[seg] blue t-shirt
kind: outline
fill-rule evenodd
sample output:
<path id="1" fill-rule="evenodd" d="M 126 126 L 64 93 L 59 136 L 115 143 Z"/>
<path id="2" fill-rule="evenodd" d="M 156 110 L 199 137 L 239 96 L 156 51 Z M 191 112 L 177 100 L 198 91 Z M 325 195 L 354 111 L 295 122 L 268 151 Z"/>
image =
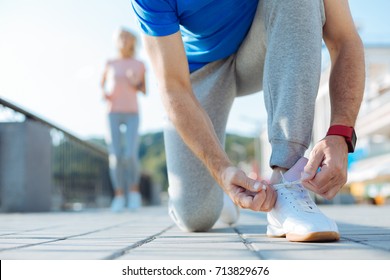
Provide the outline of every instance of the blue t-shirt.
<path id="1" fill-rule="evenodd" d="M 173 34 L 180 30 L 181 32 L 191 72 L 195 71 L 208 63 L 227 57 L 236 52 L 247 33 L 253 20 L 259 0 L 132 0 L 132 5 L 139 22 L 139 24 L 144 33 L 153 36 L 164 36 Z"/>

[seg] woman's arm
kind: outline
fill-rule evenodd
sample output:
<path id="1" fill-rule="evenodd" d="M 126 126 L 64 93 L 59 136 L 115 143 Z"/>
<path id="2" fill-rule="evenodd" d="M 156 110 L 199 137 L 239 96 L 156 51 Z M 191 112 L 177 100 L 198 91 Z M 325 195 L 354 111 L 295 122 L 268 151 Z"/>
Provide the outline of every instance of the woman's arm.
<path id="1" fill-rule="evenodd" d="M 145 69 L 143 63 L 141 69 L 138 69 L 138 66 L 136 70 L 132 69 L 128 69 L 126 73 L 127 78 L 131 87 L 133 87 L 140 91 L 144 94 L 146 94 L 145 81 Z"/>
<path id="2" fill-rule="evenodd" d="M 145 96 L 146 94 L 146 88 L 145 77 L 145 73 L 144 71 L 141 79 L 141 82 L 138 84 L 137 89 L 143 93 Z"/>
<path id="3" fill-rule="evenodd" d="M 104 68 L 100 84 L 102 92 L 102 97 L 104 100 L 108 99 L 108 96 L 106 92 L 105 87 L 107 77 L 108 67 L 108 63 L 106 63 L 105 68 Z"/>

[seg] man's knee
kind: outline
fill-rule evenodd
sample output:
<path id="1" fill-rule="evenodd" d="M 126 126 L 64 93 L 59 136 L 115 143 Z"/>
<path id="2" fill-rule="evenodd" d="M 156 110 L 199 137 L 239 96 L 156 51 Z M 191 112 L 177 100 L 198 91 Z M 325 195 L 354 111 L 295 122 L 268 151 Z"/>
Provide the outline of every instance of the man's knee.
<path id="1" fill-rule="evenodd" d="M 183 231 L 196 232 L 204 232 L 210 230 L 214 225 L 218 219 L 222 210 L 223 202 L 219 203 L 216 203 L 207 207 L 203 207 L 202 205 L 194 205 L 182 204 L 176 205 L 170 201 L 170 207 L 169 211 L 172 218 L 175 222 Z"/>
<path id="2" fill-rule="evenodd" d="M 218 219 L 220 215 L 220 213 L 217 214 L 213 213 L 208 213 L 204 215 L 195 214 L 191 215 L 182 215 L 177 212 L 172 213 L 176 216 L 174 219 L 176 218 L 175 222 L 182 230 L 190 232 L 205 232 L 211 229 L 214 225 Z"/>

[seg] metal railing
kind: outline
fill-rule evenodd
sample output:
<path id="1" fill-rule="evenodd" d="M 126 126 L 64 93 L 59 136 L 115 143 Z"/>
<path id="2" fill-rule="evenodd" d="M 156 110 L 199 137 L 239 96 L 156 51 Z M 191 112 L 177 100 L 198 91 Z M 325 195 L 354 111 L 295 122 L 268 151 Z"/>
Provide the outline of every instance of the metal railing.
<path id="1" fill-rule="evenodd" d="M 84 208 L 107 207 L 111 201 L 112 191 L 108 168 L 108 155 L 104 146 L 89 142 L 84 140 L 48 121 L 10 102 L 0 98 L 0 123 L 21 122 L 35 122 L 47 127 L 49 130 L 51 141 L 50 153 L 51 159 L 51 210 L 77 209 Z"/>

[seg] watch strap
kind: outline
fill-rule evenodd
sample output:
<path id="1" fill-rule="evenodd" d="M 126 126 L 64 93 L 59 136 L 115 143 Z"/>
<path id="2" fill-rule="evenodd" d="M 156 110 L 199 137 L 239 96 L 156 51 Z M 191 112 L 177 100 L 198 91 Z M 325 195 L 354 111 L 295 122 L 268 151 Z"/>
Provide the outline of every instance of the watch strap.
<path id="1" fill-rule="evenodd" d="M 348 146 L 348 151 L 349 153 L 353 153 L 355 148 L 356 142 L 356 137 L 355 132 L 353 127 L 346 126 L 342 125 L 332 125 L 329 129 L 326 135 L 326 136 L 331 135 L 336 135 L 344 137 Z"/>

